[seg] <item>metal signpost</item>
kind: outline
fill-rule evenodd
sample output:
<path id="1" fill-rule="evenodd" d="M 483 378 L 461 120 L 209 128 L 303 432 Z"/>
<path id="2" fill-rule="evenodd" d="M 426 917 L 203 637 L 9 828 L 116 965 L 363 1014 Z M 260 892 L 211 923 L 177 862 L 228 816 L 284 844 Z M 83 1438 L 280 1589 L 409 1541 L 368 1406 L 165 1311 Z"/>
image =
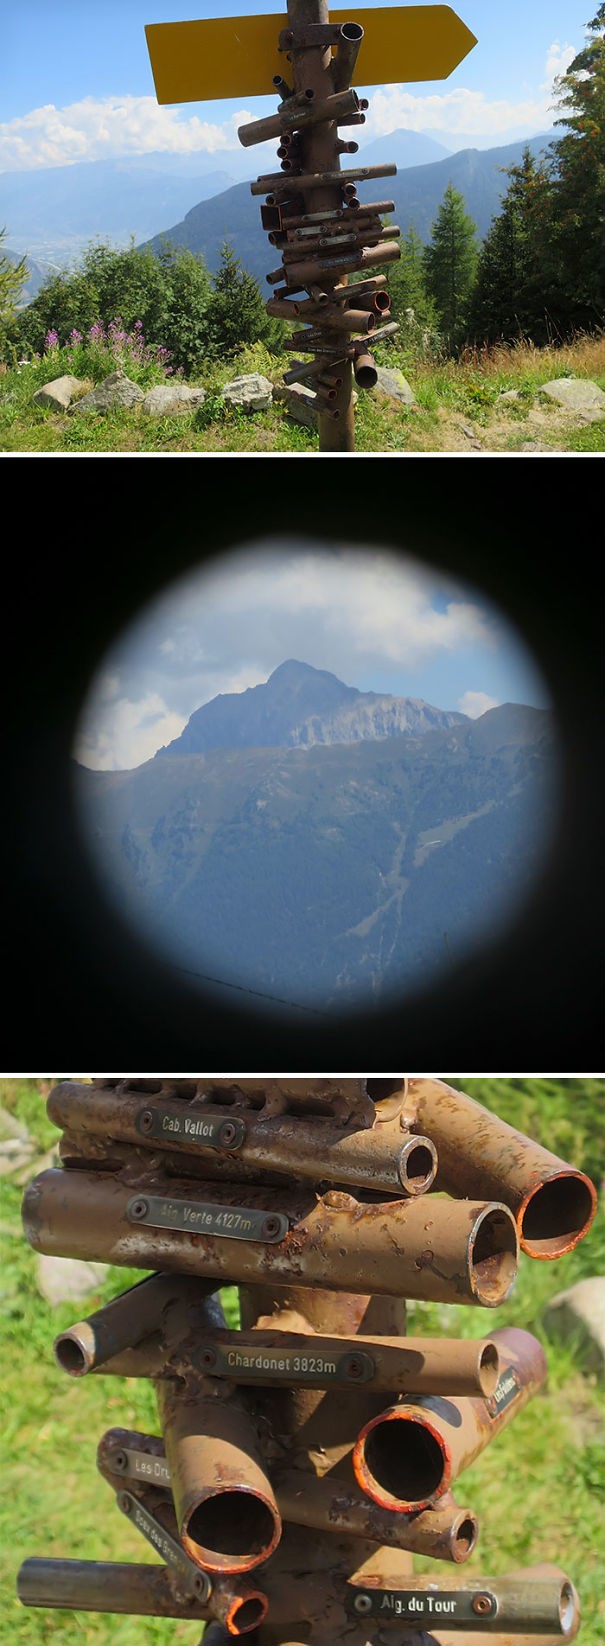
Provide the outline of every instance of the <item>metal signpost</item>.
<path id="1" fill-rule="evenodd" d="M 37 1251 L 157 1271 L 55 1338 L 57 1366 L 75 1381 L 89 1374 L 153 1380 L 160 1434 L 112 1428 L 100 1438 L 96 1463 L 116 1506 L 154 1551 L 155 1565 L 30 1557 L 19 1569 L 17 1591 L 23 1605 L 206 1621 L 205 1646 L 227 1646 L 231 1637 L 252 1633 L 255 1646 L 386 1646 L 429 1646 L 474 1646 L 490 1636 L 490 1646 L 547 1646 L 574 1639 L 580 1623 L 578 1596 L 568 1575 L 552 1563 L 494 1576 L 465 1571 L 480 1529 L 474 1512 L 455 1501 L 458 1478 L 541 1391 L 548 1369 L 541 1343 L 526 1330 L 502 1326 L 479 1339 L 406 1336 L 406 1297 L 495 1307 L 507 1297 L 515 1280 L 518 1246 L 541 1262 L 564 1255 L 589 1231 L 597 1193 L 587 1177 L 439 1079 L 206 1077 L 110 1079 L 59 1083 L 48 1099 L 48 1116 L 60 1130 L 61 1169 L 45 1170 L 27 1186 L 23 1208 L 25 1234 Z M 239 1286 L 240 1326 L 228 1329 L 219 1296 L 222 1285 Z M 414 1553 L 436 1563 L 421 1575 L 413 1573 Z"/>
<path id="2" fill-rule="evenodd" d="M 266 278 L 275 291 L 267 303 L 267 313 L 305 327 L 294 331 L 284 346 L 312 359 L 294 362 L 283 381 L 309 384 L 316 396 L 320 451 L 354 451 L 353 378 L 361 389 L 375 386 L 378 374 L 368 344 L 394 332 L 384 273 L 369 273 L 399 260 L 398 227 L 384 227 L 381 218 L 395 209 L 392 200 L 359 201 L 357 183 L 395 175 L 396 165 L 341 168 L 341 155 L 357 153 L 357 142 L 339 138 L 338 127 L 363 125 L 368 101 L 359 97 L 352 84 L 369 85 L 446 78 L 477 42 L 450 6 L 380 7 L 355 13 L 328 12 L 328 0 L 288 0 L 286 28 L 275 15 L 151 25 L 145 29 L 159 103 L 168 103 L 278 93 L 277 113 L 239 127 L 238 137 L 245 148 L 275 138 L 281 170 L 259 177 L 250 187 L 254 195 L 266 196 L 260 219 L 283 261 Z M 350 287 L 349 274 L 364 275 Z"/>

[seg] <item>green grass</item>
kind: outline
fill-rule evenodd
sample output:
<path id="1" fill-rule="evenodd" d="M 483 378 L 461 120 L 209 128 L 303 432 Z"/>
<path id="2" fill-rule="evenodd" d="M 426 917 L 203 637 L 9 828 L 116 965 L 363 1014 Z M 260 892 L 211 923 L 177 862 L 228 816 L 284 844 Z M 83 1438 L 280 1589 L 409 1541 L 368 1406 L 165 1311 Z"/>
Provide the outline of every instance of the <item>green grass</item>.
<path id="1" fill-rule="evenodd" d="M 1 1410 L 4 1456 L 0 1517 L 2 1615 L 0 1641 L 7 1646 L 87 1645 L 137 1646 L 198 1643 L 201 1631 L 198 1623 L 24 1608 L 15 1597 L 15 1575 L 22 1560 L 31 1555 L 144 1562 L 155 1558 L 114 1505 L 111 1491 L 95 1468 L 95 1452 L 100 1435 L 114 1425 L 159 1432 L 152 1389 L 145 1381 L 94 1376 L 73 1383 L 56 1367 L 51 1346 L 58 1332 L 140 1279 L 141 1271 L 110 1267 L 104 1284 L 83 1305 L 65 1304 L 52 1308 L 37 1294 L 35 1256 L 21 1234 L 20 1208 L 23 1188 L 12 1179 L 0 1179 L 0 1217 L 2 1345 Z M 533 1331 L 546 1346 L 549 1368 L 547 1388 L 515 1418 L 456 1484 L 456 1501 L 478 1514 L 481 1536 L 468 1570 L 490 1576 L 543 1561 L 561 1566 L 577 1584 L 583 1605 L 582 1646 L 599 1646 L 605 1621 L 605 1471 L 603 1465 L 602 1400 L 594 1375 L 582 1374 L 577 1342 L 548 1340 L 540 1320 L 547 1300 L 582 1277 L 605 1270 L 605 1219 L 602 1213 L 585 1241 L 558 1263 L 536 1263 L 522 1256 L 513 1295 L 497 1310 L 415 1303 L 408 1306 L 409 1333 L 478 1337 L 511 1323 Z M 601 1181 L 605 1166 L 605 1079 L 484 1078 L 444 1077 Z M 58 1139 L 45 1114 L 45 1098 L 54 1080 L 0 1080 L 0 1104 L 25 1122 L 42 1156 Z M 222 1294 L 232 1323 L 237 1319 L 237 1295 L 233 1289 Z M 432 1562 L 417 1560 L 416 1570 L 438 1570 Z"/>
<path id="2" fill-rule="evenodd" d="M 399 367 L 411 382 L 418 404 L 413 410 L 360 390 L 355 416 L 357 452 L 418 452 L 456 449 L 456 419 L 470 424 L 487 450 L 515 450 L 528 436 L 557 451 L 602 451 L 605 423 L 575 426 L 551 409 L 551 423 L 540 423 L 539 436 L 528 418 L 540 407 L 539 386 L 557 375 L 590 378 L 605 390 L 605 334 L 579 338 L 565 347 L 537 349 L 527 344 L 468 352 L 458 360 L 427 358 L 407 344 L 403 331 L 397 338 L 377 343 L 374 354 L 379 365 Z M 0 378 L 0 452 L 42 451 L 68 454 L 94 452 L 315 453 L 318 449 L 317 433 L 291 420 L 279 403 L 264 412 L 246 414 L 221 402 L 220 389 L 231 377 L 258 370 L 277 386 L 292 363 L 290 353 L 272 354 L 260 343 L 248 347 L 226 364 L 202 363 L 190 382 L 203 385 L 209 398 L 197 412 L 164 418 L 143 417 L 138 407 L 99 415 L 58 413 L 32 404 L 32 395 L 42 384 L 70 369 L 70 357 L 65 349 L 19 370 L 11 369 Z M 145 387 L 166 380 L 157 365 L 126 367 L 128 375 Z M 116 366 L 97 352 L 91 360 L 90 377 L 96 382 Z M 514 388 L 521 399 L 509 404 L 499 402 L 500 393 Z M 81 372 L 89 356 L 82 355 Z"/>

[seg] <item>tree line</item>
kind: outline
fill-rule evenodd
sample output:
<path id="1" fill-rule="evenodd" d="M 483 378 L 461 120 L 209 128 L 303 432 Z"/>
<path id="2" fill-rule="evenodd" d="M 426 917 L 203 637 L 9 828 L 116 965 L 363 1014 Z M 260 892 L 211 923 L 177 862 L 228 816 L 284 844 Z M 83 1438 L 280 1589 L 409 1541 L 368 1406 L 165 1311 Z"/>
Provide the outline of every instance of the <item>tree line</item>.
<path id="1" fill-rule="evenodd" d="M 508 188 L 482 245 L 461 195 L 448 184 L 426 247 L 411 225 L 401 243 L 401 260 L 388 277 L 393 315 L 404 324 L 413 310 L 414 323 L 435 333 L 449 353 L 456 354 L 466 343 L 491 344 L 525 338 L 539 345 L 601 327 L 605 316 L 605 0 L 588 26 L 586 45 L 555 84 L 560 113 L 556 123 L 567 129 L 540 160 L 526 147 L 521 164 L 508 170 Z M 170 351 L 174 369 L 192 372 L 203 361 L 227 359 L 248 343 L 261 341 L 278 351 L 286 333 L 285 325 L 268 317 L 259 287 L 226 241 L 214 281 L 201 257 L 165 241 L 156 257 L 151 251 L 117 250 L 101 244 L 90 247 L 78 270 L 49 276 L 36 298 L 23 310 L 16 307 L 27 276 L 26 260 L 16 263 L 2 254 L 0 234 L 0 346 L 6 351 L 42 353 L 51 329 L 64 345 L 75 330 L 84 336 L 94 324 L 107 325 L 119 315 L 125 328 L 140 323 L 147 341 Z"/>

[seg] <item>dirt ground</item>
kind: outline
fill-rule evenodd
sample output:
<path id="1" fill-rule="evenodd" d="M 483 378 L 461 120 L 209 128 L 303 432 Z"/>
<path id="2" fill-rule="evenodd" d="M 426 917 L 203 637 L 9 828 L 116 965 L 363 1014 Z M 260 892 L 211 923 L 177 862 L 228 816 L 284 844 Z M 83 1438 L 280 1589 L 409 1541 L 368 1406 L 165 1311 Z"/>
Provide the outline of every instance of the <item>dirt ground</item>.
<path id="1" fill-rule="evenodd" d="M 439 431 L 435 430 L 435 450 L 458 452 L 482 451 L 489 452 L 525 452 L 563 453 L 569 450 L 569 437 L 593 422 L 602 420 L 602 414 L 591 412 L 572 412 L 553 405 L 549 406 L 534 406 L 522 417 L 497 410 L 482 423 L 466 421 L 460 414 L 444 408 L 439 413 Z"/>

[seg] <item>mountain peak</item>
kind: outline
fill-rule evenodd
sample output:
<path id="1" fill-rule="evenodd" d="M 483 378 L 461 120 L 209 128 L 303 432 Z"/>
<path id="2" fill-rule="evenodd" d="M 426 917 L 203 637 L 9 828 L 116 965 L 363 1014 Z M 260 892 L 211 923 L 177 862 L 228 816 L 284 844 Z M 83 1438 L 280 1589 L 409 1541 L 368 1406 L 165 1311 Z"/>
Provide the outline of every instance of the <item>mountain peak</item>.
<path id="1" fill-rule="evenodd" d="M 411 734 L 415 736 L 467 722 L 467 716 L 437 709 L 420 700 L 366 692 L 345 684 L 332 673 L 291 658 L 276 667 L 267 682 L 238 693 L 220 695 L 194 712 L 179 738 L 157 753 L 164 755 L 196 754 L 219 748 L 266 747 L 309 747 L 315 744 L 349 743 Z"/>

